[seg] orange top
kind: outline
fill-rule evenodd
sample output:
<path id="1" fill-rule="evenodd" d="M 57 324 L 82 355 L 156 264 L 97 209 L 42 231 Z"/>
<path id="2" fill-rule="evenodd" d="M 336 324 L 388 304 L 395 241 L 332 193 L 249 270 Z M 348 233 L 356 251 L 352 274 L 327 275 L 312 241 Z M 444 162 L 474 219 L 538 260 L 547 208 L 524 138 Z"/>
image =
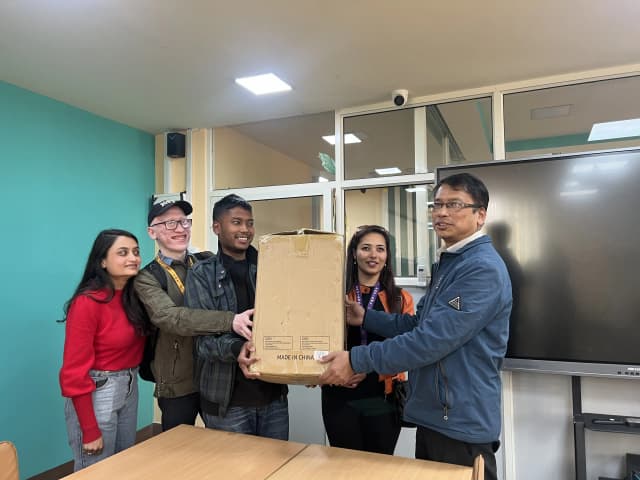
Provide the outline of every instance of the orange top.
<path id="1" fill-rule="evenodd" d="M 384 394 L 387 395 L 391 393 L 393 389 L 393 381 L 406 381 L 407 379 L 404 372 L 401 372 L 394 375 L 379 375 L 379 380 L 385 382 Z M 403 289 L 400 289 L 402 300 L 402 309 L 401 313 L 415 315 L 415 309 L 413 299 L 409 293 Z M 389 302 L 385 291 L 381 290 L 378 295 L 378 297 L 383 306 L 385 312 L 390 312 Z M 361 293 L 366 294 L 370 292 L 371 288 L 360 284 Z M 348 295 L 349 300 L 354 301 L 356 300 L 355 290 L 351 290 Z"/>

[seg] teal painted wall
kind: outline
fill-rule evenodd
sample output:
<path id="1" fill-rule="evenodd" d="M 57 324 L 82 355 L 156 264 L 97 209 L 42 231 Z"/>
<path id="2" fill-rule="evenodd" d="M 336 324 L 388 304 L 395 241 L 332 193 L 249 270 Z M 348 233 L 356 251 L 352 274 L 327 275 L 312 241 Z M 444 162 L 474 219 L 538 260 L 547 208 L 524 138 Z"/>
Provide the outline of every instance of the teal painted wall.
<path id="1" fill-rule="evenodd" d="M 0 81 L 0 211 L 0 246 L 3 267 L 0 288 L 0 372 L 0 440 L 10 440 L 17 445 L 22 480 L 70 460 L 58 376 L 63 351 L 64 325 L 55 322 L 63 316 L 62 307 L 78 282 L 91 245 L 97 233 L 104 228 L 117 227 L 132 231 L 139 239 L 145 262 L 152 258 L 154 246 L 146 234 L 145 223 L 148 200 L 154 189 L 154 139 L 152 135 L 103 118 Z M 151 384 L 141 381 L 139 427 L 152 423 L 153 409 Z"/>

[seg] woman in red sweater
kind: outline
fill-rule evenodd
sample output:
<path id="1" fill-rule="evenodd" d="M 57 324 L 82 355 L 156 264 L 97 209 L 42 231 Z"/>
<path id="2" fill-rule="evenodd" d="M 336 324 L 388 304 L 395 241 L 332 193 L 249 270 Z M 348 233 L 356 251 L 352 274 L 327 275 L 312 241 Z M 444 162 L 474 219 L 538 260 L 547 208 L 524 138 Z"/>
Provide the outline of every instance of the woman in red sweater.
<path id="1" fill-rule="evenodd" d="M 65 305 L 66 329 L 63 363 L 60 373 L 60 385 L 65 401 L 65 414 L 70 445 L 74 455 L 74 470 L 81 469 L 134 444 L 136 435 L 138 398 L 137 369 L 141 361 L 149 323 L 144 310 L 134 293 L 132 278 L 139 272 L 141 262 L 137 238 L 127 231 L 112 229 L 100 232 L 95 240 L 87 261 L 83 276 L 72 297 Z"/>
<path id="2" fill-rule="evenodd" d="M 322 387 L 322 414 L 326 432 L 331 446 L 389 454 L 393 454 L 401 428 L 401 423 L 396 406 L 392 399 L 392 377 L 373 374 L 356 374 L 346 386 L 332 386 L 326 385 Z M 387 230 L 378 225 L 368 225 L 359 228 L 351 239 L 347 249 L 346 274 L 346 290 L 349 298 L 360 303 L 365 308 L 397 313 L 414 313 L 413 299 L 409 293 L 396 286 L 391 265 L 390 236 Z M 383 337 L 365 331 L 359 327 L 349 326 L 347 332 L 347 346 L 349 350 L 356 345 L 365 345 L 373 341 L 384 341 Z"/>

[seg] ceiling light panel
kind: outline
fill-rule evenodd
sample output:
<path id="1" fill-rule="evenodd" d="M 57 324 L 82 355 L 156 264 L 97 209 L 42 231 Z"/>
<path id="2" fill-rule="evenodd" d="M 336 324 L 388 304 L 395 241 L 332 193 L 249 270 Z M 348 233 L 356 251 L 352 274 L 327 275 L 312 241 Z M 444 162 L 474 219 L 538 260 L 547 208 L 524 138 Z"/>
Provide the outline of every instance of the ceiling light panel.
<path id="1" fill-rule="evenodd" d="M 616 121 L 599 123 L 594 124 L 587 141 L 598 141 L 621 138 L 634 137 L 640 136 L 640 118 Z"/>
<path id="2" fill-rule="evenodd" d="M 290 91 L 292 87 L 272 73 L 249 77 L 237 78 L 235 82 L 250 91 L 256 95 L 260 95 L 286 91 Z"/>
<path id="3" fill-rule="evenodd" d="M 350 133 L 348 133 L 344 135 L 344 143 L 347 144 L 361 143 L 361 139 L 354 134 Z M 322 137 L 326 142 L 332 145 L 335 145 L 335 135 L 328 135 Z"/>
<path id="4" fill-rule="evenodd" d="M 376 174 L 381 175 L 386 175 L 401 174 L 402 170 L 397 167 L 389 167 L 387 168 L 383 168 L 375 169 Z"/>

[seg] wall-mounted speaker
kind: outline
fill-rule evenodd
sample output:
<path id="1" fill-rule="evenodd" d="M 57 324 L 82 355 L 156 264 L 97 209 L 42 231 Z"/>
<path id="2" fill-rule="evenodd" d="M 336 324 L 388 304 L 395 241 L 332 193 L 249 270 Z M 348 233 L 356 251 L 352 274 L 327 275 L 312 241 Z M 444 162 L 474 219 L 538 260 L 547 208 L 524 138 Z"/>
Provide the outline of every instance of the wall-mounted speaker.
<path id="1" fill-rule="evenodd" d="M 185 135 L 177 132 L 170 132 L 166 134 L 167 142 L 167 156 L 171 158 L 180 158 L 185 157 Z"/>

